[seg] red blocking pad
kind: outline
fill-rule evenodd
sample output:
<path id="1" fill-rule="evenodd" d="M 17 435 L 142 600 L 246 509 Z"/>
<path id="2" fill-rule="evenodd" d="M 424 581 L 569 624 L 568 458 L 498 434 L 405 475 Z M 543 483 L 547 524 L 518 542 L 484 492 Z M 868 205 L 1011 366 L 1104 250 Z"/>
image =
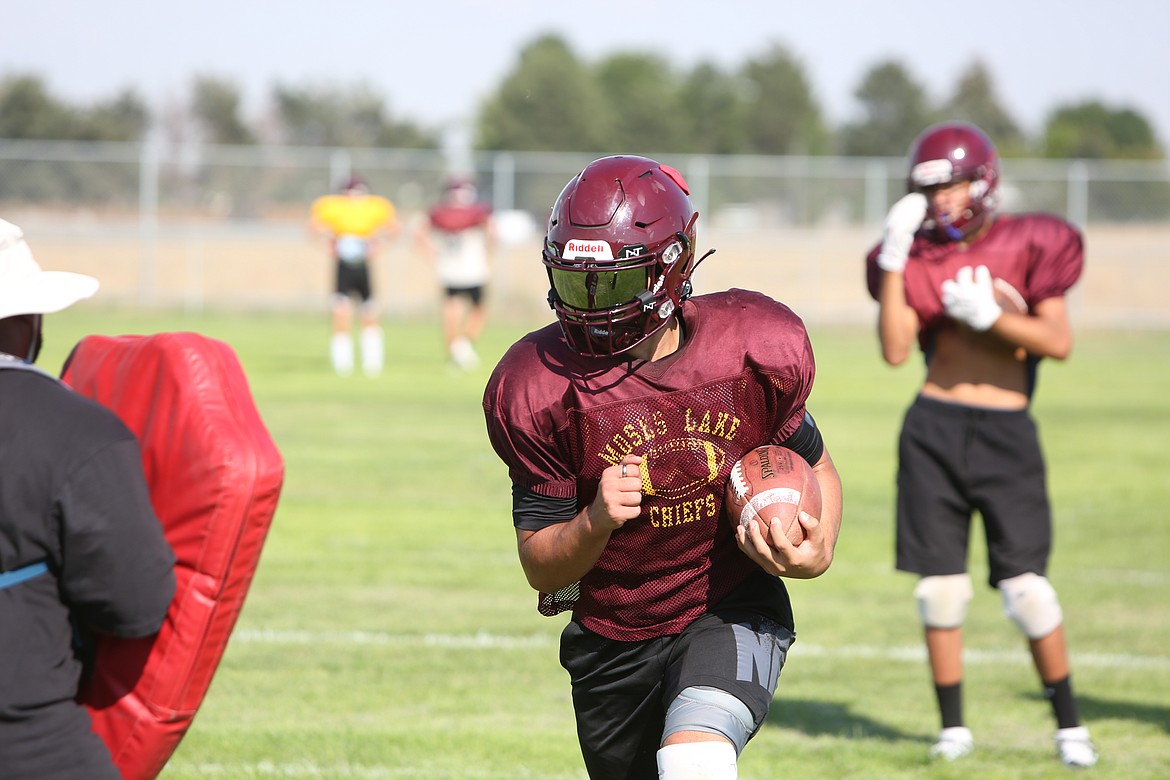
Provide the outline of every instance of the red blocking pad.
<path id="1" fill-rule="evenodd" d="M 156 778 L 189 728 L 214 676 L 249 589 L 283 484 L 284 464 L 256 409 L 245 376 L 234 352 L 227 344 L 195 333 L 166 333 L 149 336 L 86 336 L 74 349 L 62 373 L 63 382 L 114 411 L 138 437 L 153 505 L 176 556 L 177 593 L 157 636 L 130 640 L 100 637 L 92 675 L 77 697 L 89 709 L 95 730 L 106 743 L 125 780 Z"/>

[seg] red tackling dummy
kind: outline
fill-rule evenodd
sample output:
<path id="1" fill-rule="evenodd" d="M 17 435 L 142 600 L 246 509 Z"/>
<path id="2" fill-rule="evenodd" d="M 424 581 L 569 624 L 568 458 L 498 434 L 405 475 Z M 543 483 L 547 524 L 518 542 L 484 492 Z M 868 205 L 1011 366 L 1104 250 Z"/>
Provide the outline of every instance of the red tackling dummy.
<path id="1" fill-rule="evenodd" d="M 253 577 L 283 484 L 283 461 L 260 418 L 238 359 L 227 344 L 193 333 L 167 333 L 150 336 L 86 336 L 73 350 L 61 378 L 77 391 L 111 408 L 138 437 L 153 505 L 176 556 L 177 591 L 164 624 L 157 636 L 131 640 L 100 637 L 93 672 L 77 698 L 89 708 L 96 732 L 103 738 L 125 780 L 148 780 L 158 775 L 192 722 L 219 663 Z"/>

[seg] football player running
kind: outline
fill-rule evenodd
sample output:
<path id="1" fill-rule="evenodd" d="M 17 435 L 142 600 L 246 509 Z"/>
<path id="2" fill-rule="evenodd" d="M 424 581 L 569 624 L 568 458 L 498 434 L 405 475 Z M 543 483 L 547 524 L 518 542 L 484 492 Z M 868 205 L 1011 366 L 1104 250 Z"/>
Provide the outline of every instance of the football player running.
<path id="1" fill-rule="evenodd" d="M 612 156 L 593 161 L 569 181 L 552 207 L 543 255 L 557 322 L 522 337 L 499 361 L 485 389 L 484 406 L 490 442 L 509 469 L 519 558 L 544 615 L 573 610 L 561 637 L 560 661 L 570 675 L 578 738 L 590 778 L 735 779 L 739 754 L 764 721 L 795 632 L 791 606 L 782 577 L 814 578 L 831 564 L 841 518 L 841 480 L 806 403 L 815 375 L 813 352 L 803 323 L 789 308 L 756 291 L 734 290 L 692 297 L 697 217 L 681 174 L 644 156 Z M 723 513 L 724 486 L 734 462 L 757 445 L 785 444 L 813 463 L 824 499 L 821 517 L 800 516 L 808 538 L 795 547 L 778 528 L 734 529 Z"/>
<path id="2" fill-rule="evenodd" d="M 1055 716 L 1057 753 L 1066 766 L 1092 766 L 1098 756 L 1080 719 L 1073 692 L 1060 603 L 1046 574 L 1052 538 L 1044 461 L 1035 424 L 1029 409 L 1041 358 L 1065 359 L 1071 351 L 1072 337 L 1065 296 L 1082 272 L 1083 246 L 1079 230 L 1051 214 L 997 214 L 999 163 L 994 145 L 981 129 L 968 123 L 946 123 L 927 128 L 910 147 L 908 193 L 889 210 L 882 241 L 867 255 L 867 287 L 879 304 L 878 330 L 883 358 L 892 366 L 904 363 L 917 345 L 925 355 L 926 375 L 918 395 L 906 413 L 899 440 L 896 567 L 920 576 L 915 589 L 943 728 L 930 754 L 951 761 L 972 751 L 973 739 L 962 712 L 962 626 L 973 588 L 966 566 L 972 512 L 981 514 L 988 544 L 989 584 L 1001 593 L 1005 612 L 1027 638 L 1034 663 Z"/>

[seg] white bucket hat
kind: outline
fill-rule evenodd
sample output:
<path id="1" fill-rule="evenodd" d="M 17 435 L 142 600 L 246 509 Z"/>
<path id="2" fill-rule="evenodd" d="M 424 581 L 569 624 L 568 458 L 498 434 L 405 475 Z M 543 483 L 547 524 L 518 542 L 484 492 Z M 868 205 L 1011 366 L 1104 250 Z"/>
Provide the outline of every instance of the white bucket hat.
<path id="1" fill-rule="evenodd" d="M 0 219 L 0 319 L 23 314 L 44 314 L 60 311 L 83 299 L 93 296 L 99 287 L 99 281 L 91 276 L 69 272 L 47 272 L 42 270 L 34 258 L 19 227 Z"/>

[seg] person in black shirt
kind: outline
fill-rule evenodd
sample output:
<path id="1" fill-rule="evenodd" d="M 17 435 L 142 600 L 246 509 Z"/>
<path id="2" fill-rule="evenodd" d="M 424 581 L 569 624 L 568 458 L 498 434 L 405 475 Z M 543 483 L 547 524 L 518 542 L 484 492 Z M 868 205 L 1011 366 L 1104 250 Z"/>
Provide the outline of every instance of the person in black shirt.
<path id="1" fill-rule="evenodd" d="M 43 314 L 59 311 L 97 292 L 98 280 L 81 274 L 41 271 L 17 227 L 0 219 L 0 533 L 0 774 L 7 780 L 121 780 L 107 749 L 92 729 L 88 712 L 75 700 L 85 664 L 76 638 L 97 632 L 124 637 L 147 637 L 160 629 L 175 591 L 174 556 L 151 505 L 137 439 L 112 411 L 76 393 L 34 365 L 42 340 Z"/>

